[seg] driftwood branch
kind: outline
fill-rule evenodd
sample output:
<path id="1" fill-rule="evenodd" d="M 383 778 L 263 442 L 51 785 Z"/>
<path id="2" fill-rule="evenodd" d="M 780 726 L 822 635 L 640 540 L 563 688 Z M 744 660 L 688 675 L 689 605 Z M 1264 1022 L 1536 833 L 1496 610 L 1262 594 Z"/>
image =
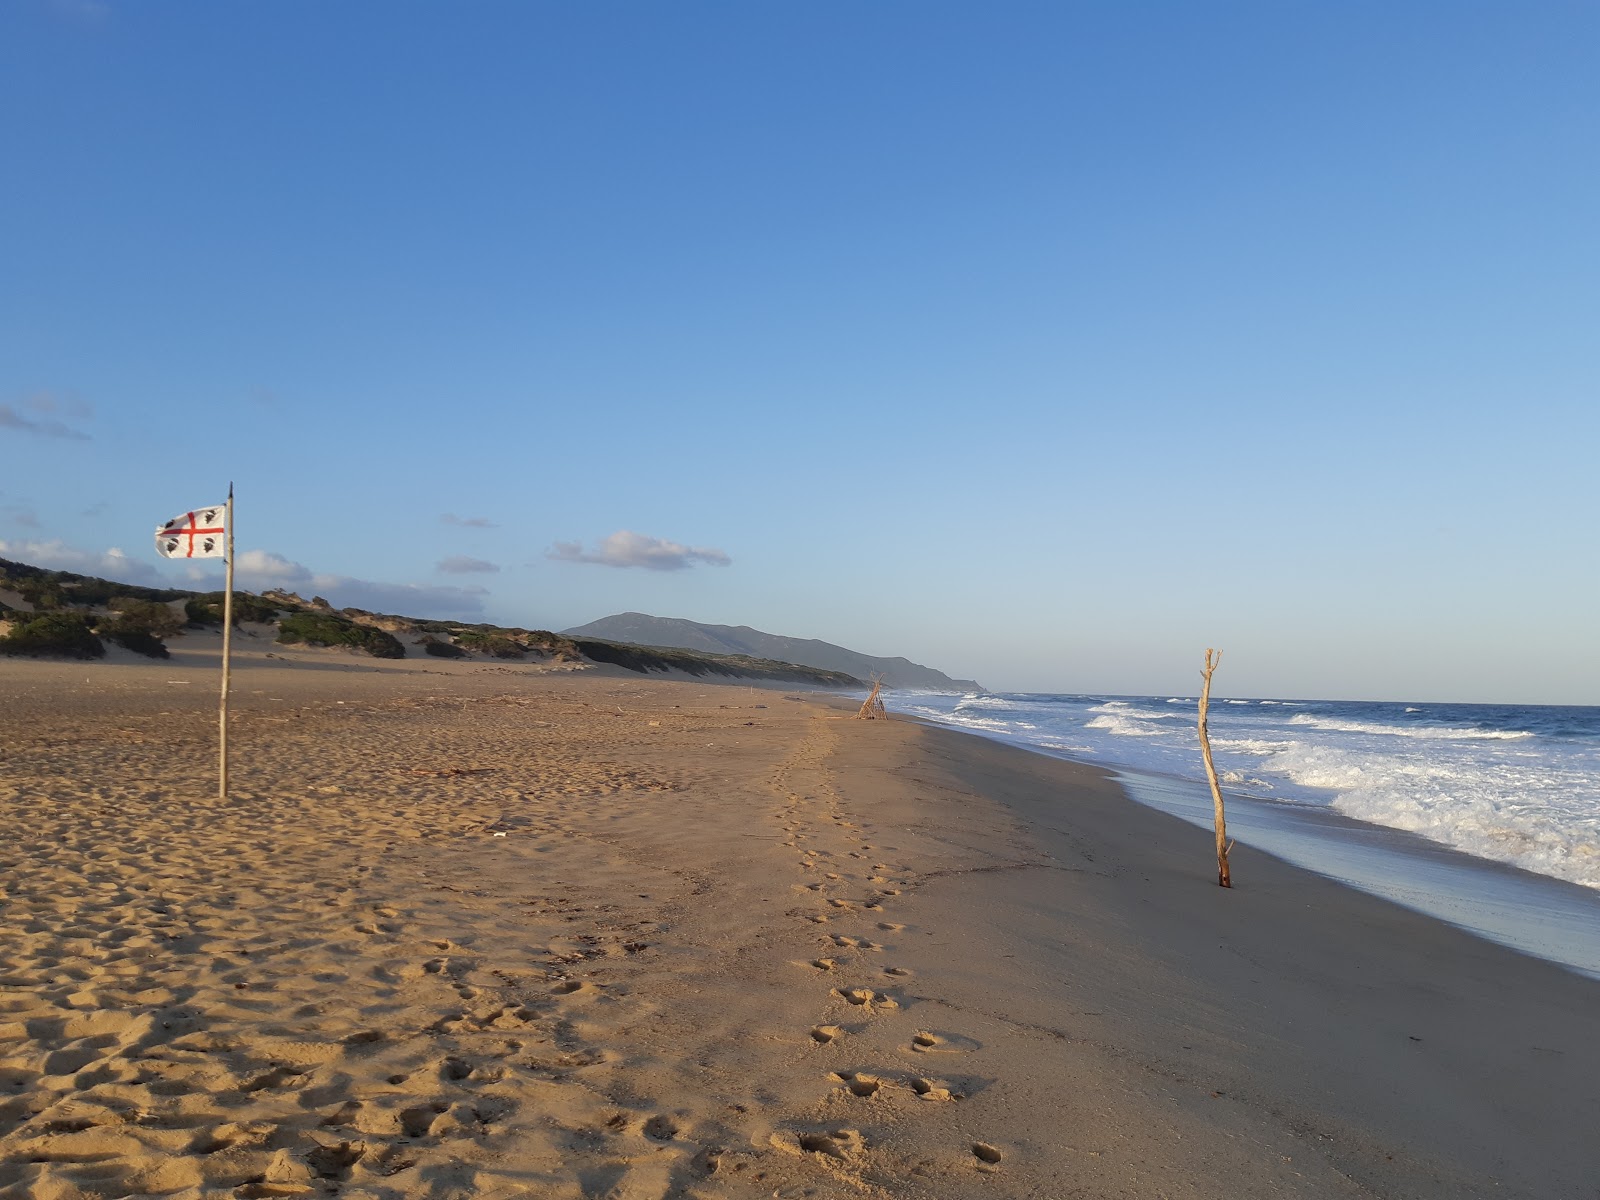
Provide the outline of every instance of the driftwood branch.
<path id="1" fill-rule="evenodd" d="M 1202 671 L 1203 687 L 1199 703 L 1198 731 L 1204 764 L 1214 803 L 1215 840 L 1218 868 L 1218 883 L 1225 888 L 1231 888 L 1229 856 L 1234 843 L 1226 837 L 1224 803 L 1213 760 L 1208 731 L 1208 706 L 1213 673 L 1221 661 L 1222 651 L 1208 648 L 1205 653 L 1205 662 Z"/>

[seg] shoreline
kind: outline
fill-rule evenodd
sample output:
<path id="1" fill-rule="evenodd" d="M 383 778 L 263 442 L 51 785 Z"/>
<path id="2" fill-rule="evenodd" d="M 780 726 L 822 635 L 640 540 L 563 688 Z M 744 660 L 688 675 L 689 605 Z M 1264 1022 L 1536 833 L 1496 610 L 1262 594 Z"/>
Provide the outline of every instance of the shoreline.
<path id="1" fill-rule="evenodd" d="M 1131 800 L 1106 772 L 913 721 L 853 721 L 839 697 L 621 676 L 482 668 L 410 670 L 321 655 L 296 663 L 253 657 L 235 676 L 236 797 L 224 807 L 212 795 L 214 715 L 204 662 L 0 670 L 0 811 L 24 835 L 0 854 L 0 1197 L 180 1196 L 192 1200 L 261 1195 L 679 1200 L 811 1194 L 946 1198 L 1055 1196 L 1579 1196 L 1593 1179 L 1586 1146 L 1600 1110 L 1599 985 L 1241 846 L 1235 890 L 1215 887 L 1209 834 Z"/>
<path id="2" fill-rule="evenodd" d="M 939 911 L 982 912 L 987 946 L 1029 945 L 1032 987 L 1016 975 L 1003 990 L 1013 997 L 1013 1020 L 1043 1020 L 1051 1007 L 1093 1017 L 1091 1033 L 1063 1030 L 1163 1078 L 1200 1086 L 1210 1098 L 1273 1114 L 1273 1124 L 1313 1133 L 1342 1175 L 1380 1195 L 1585 1195 L 1595 1176 L 1589 1131 L 1600 1114 L 1600 1037 L 1592 1021 L 1600 983 L 1544 959 L 1522 953 L 1242 844 L 1235 848 L 1236 887 L 1217 888 L 1211 831 L 1128 797 L 1109 772 L 961 731 L 929 725 L 936 737 L 954 743 L 944 756 L 947 768 L 1030 823 L 1057 864 L 1055 896 L 998 874 L 985 884 L 981 910 L 956 886 L 936 904 Z M 1053 955 L 1039 952 L 1056 929 L 1071 930 Z M 1040 784 L 1059 778 L 1061 796 L 1043 794 Z M 1100 789 L 1082 785 L 1085 770 L 1105 780 Z M 1391 1149 L 1396 1140 L 1406 1146 L 1406 1167 Z"/>
<path id="3" fill-rule="evenodd" d="M 1351 817 L 1327 807 L 1273 800 L 1225 789 L 1229 836 L 1296 866 L 1441 921 L 1502 946 L 1558 964 L 1587 977 L 1600 979 L 1600 891 L 1456 848 L 1412 832 Z M 922 715 L 896 711 L 895 716 L 1105 772 L 1119 780 L 1131 799 L 1209 831 L 1213 828 L 1213 801 L 1204 782 L 1139 768 L 1093 761 L 1028 743 L 1020 738 L 947 724 Z"/>

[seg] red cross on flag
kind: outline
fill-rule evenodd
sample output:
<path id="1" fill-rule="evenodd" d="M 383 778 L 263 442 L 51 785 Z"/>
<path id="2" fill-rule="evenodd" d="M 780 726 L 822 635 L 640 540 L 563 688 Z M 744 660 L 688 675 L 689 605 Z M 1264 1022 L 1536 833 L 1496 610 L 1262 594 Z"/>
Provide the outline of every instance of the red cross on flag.
<path id="1" fill-rule="evenodd" d="M 187 512 L 171 519 L 155 531 L 156 548 L 161 555 L 168 558 L 225 557 L 226 505 L 216 505 Z"/>

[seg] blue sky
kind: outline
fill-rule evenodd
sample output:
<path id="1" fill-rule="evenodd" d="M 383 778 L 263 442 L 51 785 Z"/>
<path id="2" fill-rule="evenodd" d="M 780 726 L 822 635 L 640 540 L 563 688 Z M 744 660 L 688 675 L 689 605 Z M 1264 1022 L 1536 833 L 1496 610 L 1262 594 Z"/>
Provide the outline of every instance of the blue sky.
<path id="1" fill-rule="evenodd" d="M 1591 3 L 606 4 L 135 4 L 17 0 L 0 9 L 0 268 L 0 554 L 58 565 L 162 577 L 149 532 L 172 513 L 239 488 L 240 568 L 347 604 L 559 628 L 627 609 L 763 628 L 911 658 L 1003 689 L 1192 692 L 1206 645 L 1228 650 L 1218 689 L 1237 694 L 1600 703 L 1596 312 L 1600 312 L 1600 8 Z"/>

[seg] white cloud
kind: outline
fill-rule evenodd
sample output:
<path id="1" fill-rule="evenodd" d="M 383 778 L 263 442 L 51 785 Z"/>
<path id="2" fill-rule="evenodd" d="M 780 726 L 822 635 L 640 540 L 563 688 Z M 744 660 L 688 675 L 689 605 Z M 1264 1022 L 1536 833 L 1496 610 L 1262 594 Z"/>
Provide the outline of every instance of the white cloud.
<path id="1" fill-rule="evenodd" d="M 557 542 L 546 556 L 552 560 L 571 563 L 589 563 L 622 568 L 634 567 L 665 571 L 686 569 L 698 563 L 716 566 L 729 566 L 732 560 L 725 552 L 713 548 L 691 547 L 665 539 L 622 530 L 605 537 L 593 552 L 586 552 L 580 542 Z"/>
<path id="2" fill-rule="evenodd" d="M 238 554 L 235 560 L 236 577 L 242 580 L 247 579 L 255 583 L 265 582 L 265 586 L 285 587 L 312 583 L 317 578 L 310 569 L 274 553 L 251 549 Z"/>
<path id="3" fill-rule="evenodd" d="M 303 594 L 321 595 L 337 607 L 353 607 L 420 618 L 451 618 L 482 617 L 484 610 L 483 597 L 489 594 L 485 588 L 391 583 L 315 571 L 275 553 L 255 550 L 240 552 L 236 561 L 236 585 L 257 592 L 282 587 Z"/>
<path id="4" fill-rule="evenodd" d="M 455 555 L 442 560 L 436 564 L 436 570 L 443 573 L 497 573 L 501 569 L 496 563 L 463 555 Z"/>
<path id="5" fill-rule="evenodd" d="M 441 516 L 440 520 L 446 524 L 461 527 L 479 528 L 488 529 L 497 528 L 497 525 L 485 517 L 462 517 L 452 513 L 446 513 Z"/>
<path id="6" fill-rule="evenodd" d="M 128 557 L 120 548 L 112 548 L 98 553 L 71 547 L 57 538 L 48 541 L 28 540 L 0 541 L 0 556 L 36 566 L 100 577 L 123 582 L 160 585 L 162 579 L 151 565 Z"/>
<path id="7" fill-rule="evenodd" d="M 0 404 L 0 429 L 70 440 L 90 440 L 88 434 L 59 418 L 63 416 L 76 421 L 87 420 L 92 414 L 88 406 L 79 400 L 60 400 L 48 393 L 38 393 L 18 405 Z M 25 415 L 24 410 L 37 415 Z"/>

